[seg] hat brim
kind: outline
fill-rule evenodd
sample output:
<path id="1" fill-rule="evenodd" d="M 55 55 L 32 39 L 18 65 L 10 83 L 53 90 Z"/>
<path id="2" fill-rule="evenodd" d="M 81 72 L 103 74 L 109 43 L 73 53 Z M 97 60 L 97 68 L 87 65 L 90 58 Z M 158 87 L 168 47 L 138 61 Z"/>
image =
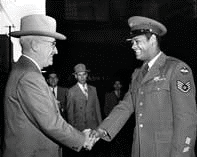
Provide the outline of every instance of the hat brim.
<path id="1" fill-rule="evenodd" d="M 134 37 L 139 36 L 145 34 L 144 32 L 139 32 L 141 31 L 130 34 L 126 40 L 127 41 L 131 41 Z"/>
<path id="2" fill-rule="evenodd" d="M 66 36 L 65 36 L 62 34 L 55 32 L 52 33 L 52 32 L 35 31 L 13 31 L 15 32 L 10 32 L 9 35 L 13 37 L 20 38 L 22 36 L 28 36 L 32 35 L 37 36 L 45 36 L 50 37 L 61 40 L 66 40 Z"/>
<path id="3" fill-rule="evenodd" d="M 84 70 L 86 71 L 81 71 L 75 72 L 72 74 L 76 74 L 80 72 L 90 72 L 90 70 Z"/>
<path id="4" fill-rule="evenodd" d="M 130 32 L 130 34 L 126 40 L 127 41 L 131 41 L 132 39 L 133 38 L 137 36 L 143 35 L 147 33 L 150 33 L 158 35 L 159 34 L 157 34 L 153 32 L 149 31 L 149 29 L 138 29 L 140 30 L 135 30 Z"/>
<path id="5" fill-rule="evenodd" d="M 154 34 L 158 36 L 162 36 L 166 34 L 167 30 L 164 26 L 161 30 L 160 34 L 158 34 L 154 32 L 150 31 L 152 29 L 142 29 L 131 31 L 129 37 L 125 40 L 127 41 L 131 41 L 134 37 L 146 34 L 146 33 L 150 33 Z"/>

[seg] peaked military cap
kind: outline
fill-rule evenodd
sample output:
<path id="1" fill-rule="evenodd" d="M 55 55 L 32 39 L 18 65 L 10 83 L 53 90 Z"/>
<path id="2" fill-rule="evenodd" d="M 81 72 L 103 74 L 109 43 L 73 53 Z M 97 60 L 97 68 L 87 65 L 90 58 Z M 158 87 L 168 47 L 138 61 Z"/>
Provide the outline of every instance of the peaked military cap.
<path id="1" fill-rule="evenodd" d="M 159 36 L 162 36 L 166 34 L 167 32 L 167 28 L 161 23 L 157 21 L 146 17 L 138 16 L 133 16 L 128 19 L 128 23 L 131 29 L 129 39 L 127 39 L 127 41 L 131 40 L 133 37 L 147 33 L 151 33 L 155 34 Z"/>

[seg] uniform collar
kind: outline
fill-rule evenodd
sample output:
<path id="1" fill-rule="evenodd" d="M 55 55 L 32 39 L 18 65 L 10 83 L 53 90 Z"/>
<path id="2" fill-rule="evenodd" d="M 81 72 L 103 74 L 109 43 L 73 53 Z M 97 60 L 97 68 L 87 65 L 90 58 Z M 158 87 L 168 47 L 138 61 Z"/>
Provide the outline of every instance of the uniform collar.
<path id="1" fill-rule="evenodd" d="M 159 57 L 162 53 L 161 50 L 152 60 L 148 62 L 149 69 L 148 70 L 152 67 L 155 62 Z"/>

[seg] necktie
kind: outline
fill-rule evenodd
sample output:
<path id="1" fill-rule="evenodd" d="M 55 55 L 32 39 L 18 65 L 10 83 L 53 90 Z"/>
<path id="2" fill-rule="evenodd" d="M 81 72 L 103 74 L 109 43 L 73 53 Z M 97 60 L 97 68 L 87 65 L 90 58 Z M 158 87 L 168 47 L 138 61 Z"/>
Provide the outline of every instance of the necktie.
<path id="1" fill-rule="evenodd" d="M 55 97 L 56 97 L 55 93 L 55 89 L 53 88 L 52 87 L 52 92 Z"/>
<path id="2" fill-rule="evenodd" d="M 149 68 L 148 64 L 145 64 L 142 70 L 142 77 L 144 77 L 148 71 L 148 67 Z"/>
<path id="3" fill-rule="evenodd" d="M 117 90 L 117 97 L 120 98 L 120 90 Z"/>
<path id="4" fill-rule="evenodd" d="M 84 89 L 84 93 L 86 96 L 87 98 L 88 96 L 88 91 L 86 87 L 85 88 L 85 84 L 83 87 Z"/>

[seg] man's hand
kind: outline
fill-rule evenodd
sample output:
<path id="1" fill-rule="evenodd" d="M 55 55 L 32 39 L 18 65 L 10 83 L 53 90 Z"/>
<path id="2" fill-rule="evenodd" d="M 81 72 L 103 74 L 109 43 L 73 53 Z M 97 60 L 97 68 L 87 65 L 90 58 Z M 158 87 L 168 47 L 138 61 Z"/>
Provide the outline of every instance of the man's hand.
<path id="1" fill-rule="evenodd" d="M 91 150 L 94 145 L 99 139 L 99 138 L 93 135 L 92 132 L 95 132 L 90 129 L 86 129 L 82 132 L 85 134 L 85 142 L 83 147 L 88 150 Z"/>
<path id="2" fill-rule="evenodd" d="M 98 130 L 92 130 L 89 136 L 91 137 L 89 138 L 98 138 L 99 139 L 105 137 L 107 134 L 108 133 L 104 130 L 100 128 L 96 129 Z"/>

